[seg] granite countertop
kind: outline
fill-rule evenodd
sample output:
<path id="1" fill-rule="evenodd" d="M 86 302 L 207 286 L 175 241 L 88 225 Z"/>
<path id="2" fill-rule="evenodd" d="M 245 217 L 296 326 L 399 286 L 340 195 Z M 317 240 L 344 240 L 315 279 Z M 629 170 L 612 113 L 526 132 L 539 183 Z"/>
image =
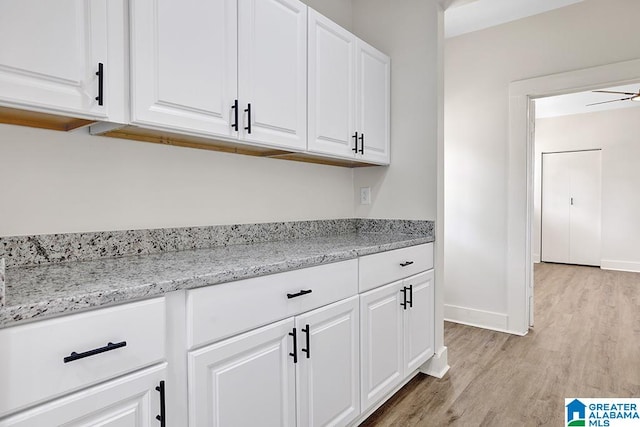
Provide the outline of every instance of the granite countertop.
<path id="1" fill-rule="evenodd" d="M 4 306 L 0 306 L 0 328 L 8 327 L 23 321 L 36 320 L 86 309 L 163 295 L 168 292 L 181 289 L 189 289 L 350 259 L 369 254 L 432 242 L 434 237 L 427 235 L 411 235 L 399 233 L 367 233 L 358 232 L 338 235 L 246 244 L 115 258 L 109 258 L 34 266 L 21 266 L 5 269 L 6 288 Z"/>

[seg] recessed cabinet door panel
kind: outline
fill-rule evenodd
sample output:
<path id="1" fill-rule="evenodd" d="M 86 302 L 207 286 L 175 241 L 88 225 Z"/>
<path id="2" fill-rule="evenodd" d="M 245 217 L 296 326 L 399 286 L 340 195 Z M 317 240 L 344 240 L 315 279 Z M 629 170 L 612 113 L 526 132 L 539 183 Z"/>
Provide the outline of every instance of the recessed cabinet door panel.
<path id="1" fill-rule="evenodd" d="M 309 426 L 346 425 L 360 414 L 359 387 L 359 304 L 358 295 L 350 298 L 296 317 L 296 326 L 298 333 L 299 358 L 297 366 L 297 386 L 298 426 Z"/>
<path id="2" fill-rule="evenodd" d="M 403 378 L 402 356 L 403 344 L 403 316 L 401 304 L 402 300 L 401 288 L 403 282 L 396 282 L 365 293 L 360 295 L 361 334 L 361 411 L 365 411 L 392 390 Z"/>
<path id="3" fill-rule="evenodd" d="M 295 366 L 289 353 L 293 351 L 291 332 L 294 326 L 293 318 L 290 318 L 189 353 L 188 359 L 189 407 L 189 422 L 192 427 L 257 426 L 295 426 Z"/>
<path id="4" fill-rule="evenodd" d="M 309 132 L 308 147 L 309 151 L 353 158 L 354 154 L 355 140 L 352 136 L 355 131 L 355 69 L 356 37 L 341 27 L 310 8 L 309 13 L 309 81 Z"/>
<path id="5" fill-rule="evenodd" d="M 0 421 L 0 427 L 49 427 L 54 426 L 77 427 L 153 427 L 160 426 L 155 416 L 160 415 L 160 393 L 155 389 L 166 376 L 166 363 L 159 366 L 135 373 L 48 403 L 12 417 L 6 418 Z"/>
<path id="6" fill-rule="evenodd" d="M 357 71 L 358 75 L 357 96 L 357 115 L 356 126 L 360 133 L 364 135 L 364 153 L 360 156 L 362 159 L 382 164 L 388 164 L 390 160 L 390 61 L 388 57 L 363 41 L 358 40 L 357 47 Z"/>
<path id="7" fill-rule="evenodd" d="M 307 6 L 296 0 L 239 0 L 239 97 L 241 101 L 242 123 L 242 139 L 262 144 L 303 150 L 306 148 L 307 92 Z"/>
<path id="8" fill-rule="evenodd" d="M 76 113 L 81 116 L 101 118 L 106 116 L 106 98 L 102 107 L 95 98 L 98 94 L 98 63 L 102 63 L 106 73 L 110 70 L 107 61 L 107 4 L 105 0 L 59 0 L 50 2 L 35 0 L 1 0 L 0 5 L 0 104 L 29 107 L 46 111 Z"/>
<path id="9" fill-rule="evenodd" d="M 234 114 L 231 107 L 237 95 L 237 6 L 235 0 L 131 0 L 131 72 L 132 122 L 185 131 L 189 133 L 233 137 L 237 135 L 231 125 L 234 121 Z"/>
<path id="10" fill-rule="evenodd" d="M 410 288 L 406 297 L 412 301 L 404 312 L 404 329 L 405 333 L 404 348 L 404 373 L 405 377 L 417 369 L 434 354 L 434 307 L 433 303 L 434 293 L 434 271 L 430 270 L 405 280 L 403 286 Z"/>

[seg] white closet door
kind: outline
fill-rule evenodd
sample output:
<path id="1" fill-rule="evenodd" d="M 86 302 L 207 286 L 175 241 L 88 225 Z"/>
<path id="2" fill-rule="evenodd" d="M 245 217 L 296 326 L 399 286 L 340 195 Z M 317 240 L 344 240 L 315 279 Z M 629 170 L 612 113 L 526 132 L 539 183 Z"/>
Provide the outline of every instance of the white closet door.
<path id="1" fill-rule="evenodd" d="M 570 258 L 569 250 L 570 246 L 570 200 L 571 196 L 570 177 L 571 153 L 544 153 L 542 157 L 542 241 L 541 258 L 543 262 L 570 263 Z"/>
<path id="2" fill-rule="evenodd" d="M 597 150 L 587 151 L 543 154 L 542 187 L 542 261 L 588 265 L 600 265 L 601 194 L 601 152 Z"/>
<path id="3" fill-rule="evenodd" d="M 595 265 L 600 266 L 601 216 L 601 151 L 596 151 L 575 152 L 572 157 L 571 191 L 573 200 L 571 207 L 570 236 L 570 259 L 572 264 Z"/>

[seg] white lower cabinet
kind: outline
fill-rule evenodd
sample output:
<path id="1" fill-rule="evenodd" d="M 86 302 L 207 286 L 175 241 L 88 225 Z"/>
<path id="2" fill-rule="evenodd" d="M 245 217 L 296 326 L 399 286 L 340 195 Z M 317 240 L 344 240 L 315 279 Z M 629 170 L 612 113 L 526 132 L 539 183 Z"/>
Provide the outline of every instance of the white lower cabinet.
<path id="1" fill-rule="evenodd" d="M 189 424 L 194 427 L 243 426 L 311 426 L 346 425 L 359 415 L 358 296 L 354 297 L 293 317 L 269 325 L 190 352 L 188 357 L 189 385 Z"/>
<path id="2" fill-rule="evenodd" d="M 402 354 L 403 332 L 401 298 L 402 280 L 362 294 L 360 300 L 361 323 L 360 327 L 361 337 L 361 374 L 362 378 L 361 399 L 363 411 L 391 391 L 402 379 Z"/>
<path id="3" fill-rule="evenodd" d="M 161 402 L 165 395 L 162 389 L 166 375 L 166 364 L 162 364 L 120 378 L 38 406 L 31 410 L 23 412 L 11 417 L 0 420 L 0 427 L 50 427 L 54 426 L 77 427 L 155 427 L 162 425 L 157 418 L 164 416 L 165 405 Z"/>
<path id="4" fill-rule="evenodd" d="M 188 359 L 189 385 L 189 425 L 194 427 L 215 426 L 295 426 L 295 367 L 289 355 L 293 350 L 292 339 L 289 335 L 293 330 L 294 324 L 293 317 L 285 320 L 260 328 L 189 353 Z"/>
<path id="5" fill-rule="evenodd" d="M 433 311 L 433 269 L 361 294 L 360 299 L 361 321 L 360 325 L 361 343 L 361 404 L 363 412 L 379 401 L 432 356 L 434 352 Z"/>
<path id="6" fill-rule="evenodd" d="M 297 386 L 298 426 L 333 426 L 346 425 L 360 414 L 359 389 L 359 318 L 358 295 L 350 298 L 296 317 L 296 329 L 300 334 L 298 345 L 299 350 L 296 377 Z"/>

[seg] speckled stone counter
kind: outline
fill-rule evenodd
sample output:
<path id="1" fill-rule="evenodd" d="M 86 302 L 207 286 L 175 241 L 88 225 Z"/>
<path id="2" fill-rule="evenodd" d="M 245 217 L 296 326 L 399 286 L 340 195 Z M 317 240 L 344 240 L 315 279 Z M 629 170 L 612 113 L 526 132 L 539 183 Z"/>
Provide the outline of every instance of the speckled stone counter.
<path id="1" fill-rule="evenodd" d="M 433 224 L 423 227 L 411 226 L 411 234 L 404 224 L 397 223 L 393 227 L 384 222 L 369 221 L 359 227 L 338 227 L 341 233 L 328 235 L 307 235 L 294 239 L 225 245 L 206 248 L 154 253 L 116 258 L 102 258 L 64 262 L 51 262 L 39 265 L 22 266 L 19 262 L 5 270 L 6 293 L 4 307 L 0 306 L 0 328 L 11 326 L 21 321 L 35 320 L 97 307 L 157 296 L 180 289 L 189 289 L 350 259 L 365 255 L 434 241 Z"/>

